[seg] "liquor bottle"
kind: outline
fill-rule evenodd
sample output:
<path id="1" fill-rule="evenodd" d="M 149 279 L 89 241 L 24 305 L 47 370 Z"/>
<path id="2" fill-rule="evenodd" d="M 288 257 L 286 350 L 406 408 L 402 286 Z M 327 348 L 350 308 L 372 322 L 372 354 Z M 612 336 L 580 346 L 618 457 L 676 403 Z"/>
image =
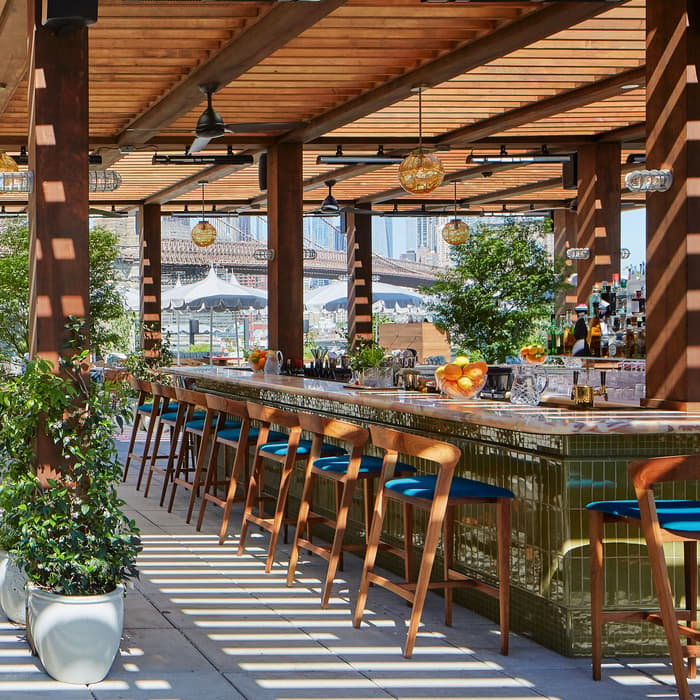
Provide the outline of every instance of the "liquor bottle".
<path id="1" fill-rule="evenodd" d="M 592 291 L 589 297 L 589 318 L 597 317 L 599 309 L 601 296 L 600 297 L 601 285 L 597 283 L 593 285 Z"/>
<path id="2" fill-rule="evenodd" d="M 557 327 L 556 336 L 556 355 L 564 355 L 565 353 L 564 334 L 566 326 L 566 318 L 565 314 L 560 314 L 559 322 Z"/>
<path id="3" fill-rule="evenodd" d="M 550 323 L 547 332 L 547 350 L 548 354 L 552 355 L 557 354 L 556 343 L 557 328 L 556 325 L 556 318 L 555 314 L 550 314 Z"/>
<path id="4" fill-rule="evenodd" d="M 569 310 L 566 314 L 566 319 L 563 334 L 564 354 L 571 354 L 575 340 L 574 333 L 574 328 L 571 311 Z"/>
<path id="5" fill-rule="evenodd" d="M 646 357 L 646 338 L 645 317 L 643 317 L 637 321 L 637 357 L 642 358 Z"/>
<path id="6" fill-rule="evenodd" d="M 632 324 L 632 318 L 628 317 L 626 321 L 625 338 L 625 346 L 624 355 L 628 358 L 635 358 L 637 347 L 637 340 L 635 336 L 635 330 Z"/>

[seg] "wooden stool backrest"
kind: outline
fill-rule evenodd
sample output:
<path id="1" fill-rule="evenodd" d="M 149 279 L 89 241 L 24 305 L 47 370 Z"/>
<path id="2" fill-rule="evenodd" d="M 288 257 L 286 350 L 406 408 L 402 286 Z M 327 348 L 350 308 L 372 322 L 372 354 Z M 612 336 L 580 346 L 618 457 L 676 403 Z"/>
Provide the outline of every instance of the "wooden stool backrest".
<path id="1" fill-rule="evenodd" d="M 174 387 L 159 383 L 153 381 L 152 386 L 152 390 L 153 394 L 171 400 L 176 400 L 176 391 Z"/>
<path id="2" fill-rule="evenodd" d="M 131 387 L 136 390 L 144 394 L 152 394 L 152 383 L 135 377 L 132 375 L 128 375 L 128 381 Z"/>
<path id="3" fill-rule="evenodd" d="M 370 429 L 373 445 L 385 450 L 395 464 L 398 454 L 407 455 L 437 463 L 442 471 L 453 472 L 461 457 L 461 450 L 452 444 L 426 437 L 407 433 L 393 429 L 372 425 Z"/>
<path id="4" fill-rule="evenodd" d="M 369 439 L 369 431 L 363 427 L 343 421 L 308 413 L 298 413 L 298 419 L 302 429 L 315 435 L 325 436 L 344 441 L 357 448 L 364 448 Z"/>
<path id="5" fill-rule="evenodd" d="M 636 491 L 649 489 L 655 483 L 671 481 L 691 481 L 700 480 L 700 453 L 691 455 L 682 455 L 657 457 L 633 461 L 628 466 L 628 472 Z"/>
<path id="6" fill-rule="evenodd" d="M 266 406 L 252 402 L 247 402 L 248 413 L 251 419 L 257 420 L 262 424 L 283 426 L 291 429 L 295 428 L 299 428 L 299 416 L 295 413 L 269 406 Z"/>
<path id="7" fill-rule="evenodd" d="M 207 393 L 206 396 L 206 402 L 207 408 L 218 412 L 224 414 L 238 417 L 242 419 L 248 419 L 248 412 L 246 402 L 231 399 Z"/>
<path id="8" fill-rule="evenodd" d="M 203 392 L 177 387 L 175 389 L 175 393 L 177 401 L 193 407 L 198 406 L 205 407 L 207 404 L 206 394 Z"/>

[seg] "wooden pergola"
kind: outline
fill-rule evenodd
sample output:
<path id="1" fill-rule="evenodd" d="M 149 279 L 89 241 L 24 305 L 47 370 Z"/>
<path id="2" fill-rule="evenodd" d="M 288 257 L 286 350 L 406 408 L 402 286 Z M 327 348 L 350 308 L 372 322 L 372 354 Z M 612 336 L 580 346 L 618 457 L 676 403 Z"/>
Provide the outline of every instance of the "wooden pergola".
<path id="1" fill-rule="evenodd" d="M 221 210 L 267 212 L 269 233 L 270 343 L 292 356 L 300 355 L 302 336 L 302 212 L 318 207 L 328 191 L 325 183 L 334 179 L 333 195 L 346 206 L 351 334 L 366 333 L 371 322 L 371 217 L 359 212 L 424 205 L 435 212 L 451 211 L 454 181 L 461 211 L 541 209 L 554 210 L 556 246 L 590 247 L 591 259 L 578 263 L 580 298 L 587 297 L 592 284 L 619 270 L 621 207 L 645 205 L 643 198 L 623 189 L 629 154 L 646 152 L 646 168 L 671 168 L 675 180 L 670 192 L 648 195 L 648 397 L 651 404 L 686 408 L 700 405 L 698 291 L 696 191 L 693 124 L 698 122 L 697 73 L 699 44 L 692 0 L 437 2 L 414 0 L 227 1 L 101 0 L 96 24 L 57 35 L 43 25 L 40 0 L 0 0 L 0 148 L 16 155 L 26 145 L 36 186 L 30 195 L 0 194 L 7 212 L 29 206 L 33 240 L 33 349 L 49 356 L 58 352 L 67 313 L 85 314 L 88 206 L 138 212 L 142 244 L 144 321 L 160 322 L 160 220 L 163 213 L 199 207 L 202 181 L 206 181 L 206 201 Z M 409 195 L 398 185 L 397 164 L 317 164 L 319 155 L 383 152 L 402 157 L 418 145 L 418 100 L 422 106 L 422 145 L 438 154 L 446 169 L 444 184 L 426 196 Z M 200 84 L 219 83 L 212 102 L 227 124 L 256 124 L 211 140 L 202 153 L 252 155 L 248 165 L 153 164 L 153 155 L 182 155 L 193 141 L 193 129 L 206 103 Z M 574 189 L 564 188 L 561 163 L 471 163 L 470 153 L 498 153 L 504 146 L 508 153 L 577 153 L 578 171 Z M 123 184 L 115 192 L 87 193 L 88 154 L 102 156 L 102 166 L 119 171 Z M 261 189 L 259 160 L 265 153 L 267 189 Z"/>

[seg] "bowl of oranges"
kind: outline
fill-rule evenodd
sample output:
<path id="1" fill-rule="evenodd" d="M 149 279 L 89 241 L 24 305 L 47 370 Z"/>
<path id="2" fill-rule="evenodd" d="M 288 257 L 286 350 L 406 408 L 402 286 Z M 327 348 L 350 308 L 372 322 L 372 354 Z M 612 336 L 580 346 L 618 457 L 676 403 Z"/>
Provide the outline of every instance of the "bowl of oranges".
<path id="1" fill-rule="evenodd" d="M 482 389 L 485 383 L 488 367 L 486 363 L 482 361 L 470 362 L 467 356 L 456 356 L 452 362 L 442 365 L 435 370 L 436 387 L 444 394 L 457 399 L 472 398 Z"/>
<path id="2" fill-rule="evenodd" d="M 247 356 L 248 363 L 253 372 L 263 372 L 267 357 L 267 350 L 262 349 L 253 349 Z"/>
<path id="3" fill-rule="evenodd" d="M 536 344 L 532 344 L 521 347 L 519 354 L 522 361 L 527 364 L 540 364 L 544 362 L 547 356 L 546 350 L 542 345 Z"/>

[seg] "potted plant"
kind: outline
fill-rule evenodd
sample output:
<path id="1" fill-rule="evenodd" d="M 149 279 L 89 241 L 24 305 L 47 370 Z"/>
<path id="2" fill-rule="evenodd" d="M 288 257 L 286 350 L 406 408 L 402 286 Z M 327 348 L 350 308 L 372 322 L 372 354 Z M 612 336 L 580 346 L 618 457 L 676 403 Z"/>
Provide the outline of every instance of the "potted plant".
<path id="1" fill-rule="evenodd" d="M 393 386 L 393 369 L 391 365 L 383 366 L 387 350 L 371 339 L 358 338 L 350 352 L 350 367 L 353 373 L 351 382 L 357 385 L 371 387 L 382 387 Z"/>
<path id="2" fill-rule="evenodd" d="M 27 613 L 28 638 L 48 673 L 59 681 L 82 684 L 98 682 L 108 673 L 119 647 L 122 632 L 124 585 L 127 578 L 135 574 L 135 560 L 141 546 L 136 525 L 122 511 L 123 502 L 116 492 L 122 475 L 113 434 L 127 413 L 125 400 L 114 400 L 114 389 L 91 380 L 84 370 L 87 351 L 78 351 L 70 358 L 62 361 L 57 373 L 49 362 L 39 360 L 28 362 L 25 374 L 4 386 L 3 407 L 18 406 L 17 396 L 23 396 L 27 409 L 24 414 L 4 412 L 0 443 L 7 454 L 7 440 L 12 434 L 37 435 L 41 430 L 55 445 L 59 457 L 50 478 L 41 478 L 32 449 L 16 449 L 10 464 L 11 487 L 1 491 L 7 526 L 16 538 L 9 552 L 28 576 Z M 83 347 L 79 323 L 73 322 L 76 347 Z"/>

